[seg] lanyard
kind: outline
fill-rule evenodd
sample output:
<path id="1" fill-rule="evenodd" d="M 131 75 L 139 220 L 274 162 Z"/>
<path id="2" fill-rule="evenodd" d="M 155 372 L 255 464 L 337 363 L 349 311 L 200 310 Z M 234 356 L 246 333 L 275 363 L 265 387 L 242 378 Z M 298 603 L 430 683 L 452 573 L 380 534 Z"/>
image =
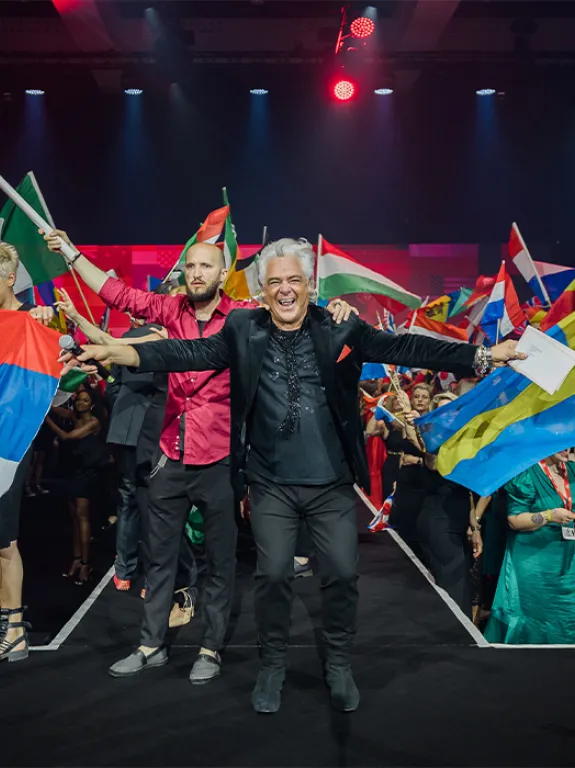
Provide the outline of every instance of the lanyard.
<path id="1" fill-rule="evenodd" d="M 547 464 L 543 461 L 538 463 L 551 482 L 554 488 L 564 503 L 567 510 L 572 511 L 572 496 L 567 471 L 566 465 L 561 462 L 560 469 L 562 478 L 564 482 L 565 490 L 565 494 L 560 490 Z"/>

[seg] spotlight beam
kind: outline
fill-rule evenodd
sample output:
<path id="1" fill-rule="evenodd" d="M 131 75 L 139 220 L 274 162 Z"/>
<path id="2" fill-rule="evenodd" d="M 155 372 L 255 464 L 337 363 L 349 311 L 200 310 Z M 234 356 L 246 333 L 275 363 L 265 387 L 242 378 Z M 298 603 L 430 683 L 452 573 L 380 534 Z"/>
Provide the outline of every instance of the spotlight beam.
<path id="1" fill-rule="evenodd" d="M 79 2 L 75 0 L 51 0 L 54 6 L 58 12 L 68 32 L 79 50 L 88 53 L 99 53 L 113 50 L 121 52 L 121 46 L 117 45 L 108 31 L 108 27 L 101 14 L 94 0 L 83 0 Z M 92 67 L 91 72 L 101 91 L 105 93 L 119 93 L 121 84 L 121 70 L 100 70 Z M 110 9 L 106 12 L 109 16 Z"/>

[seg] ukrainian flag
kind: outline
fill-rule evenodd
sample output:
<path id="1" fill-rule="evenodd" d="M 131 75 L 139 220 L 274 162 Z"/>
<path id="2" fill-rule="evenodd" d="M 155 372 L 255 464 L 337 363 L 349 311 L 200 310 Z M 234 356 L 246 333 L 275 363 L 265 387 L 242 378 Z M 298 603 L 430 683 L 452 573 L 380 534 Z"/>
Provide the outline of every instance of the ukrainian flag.
<path id="1" fill-rule="evenodd" d="M 470 392 L 453 402 L 416 420 L 427 450 L 438 454 L 438 470 L 446 478 L 471 489 L 481 495 L 489 495 L 519 473 L 546 457 L 575 444 L 575 367 L 570 373 L 559 390 L 551 395 L 522 375 L 509 368 L 501 368 L 492 373 Z M 575 349 L 575 313 L 572 313 L 548 331 L 548 335 Z"/>

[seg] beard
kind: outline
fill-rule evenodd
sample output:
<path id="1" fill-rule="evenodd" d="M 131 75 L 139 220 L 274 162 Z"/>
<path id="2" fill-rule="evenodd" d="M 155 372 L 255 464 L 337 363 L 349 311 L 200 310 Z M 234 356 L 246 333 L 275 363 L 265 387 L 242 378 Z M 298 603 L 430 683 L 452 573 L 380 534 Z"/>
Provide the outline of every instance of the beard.
<path id="1" fill-rule="evenodd" d="M 218 293 L 220 288 L 219 280 L 203 286 L 198 286 L 195 290 L 186 285 L 186 293 L 191 303 L 200 302 L 208 302 L 214 299 Z"/>

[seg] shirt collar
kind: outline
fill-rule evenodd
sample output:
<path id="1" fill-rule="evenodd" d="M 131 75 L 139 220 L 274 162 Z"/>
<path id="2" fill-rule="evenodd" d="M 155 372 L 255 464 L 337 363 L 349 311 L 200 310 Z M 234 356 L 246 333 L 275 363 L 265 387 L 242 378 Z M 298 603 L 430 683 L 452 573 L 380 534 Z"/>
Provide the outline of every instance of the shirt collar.
<path id="1" fill-rule="evenodd" d="M 239 306 L 244 306 L 246 302 L 238 302 L 232 299 L 224 293 L 222 291 L 220 301 L 213 313 L 212 317 L 218 313 L 226 318 L 230 311 Z M 195 318 L 196 314 L 195 307 L 193 303 L 188 300 L 186 295 L 189 310 Z"/>

